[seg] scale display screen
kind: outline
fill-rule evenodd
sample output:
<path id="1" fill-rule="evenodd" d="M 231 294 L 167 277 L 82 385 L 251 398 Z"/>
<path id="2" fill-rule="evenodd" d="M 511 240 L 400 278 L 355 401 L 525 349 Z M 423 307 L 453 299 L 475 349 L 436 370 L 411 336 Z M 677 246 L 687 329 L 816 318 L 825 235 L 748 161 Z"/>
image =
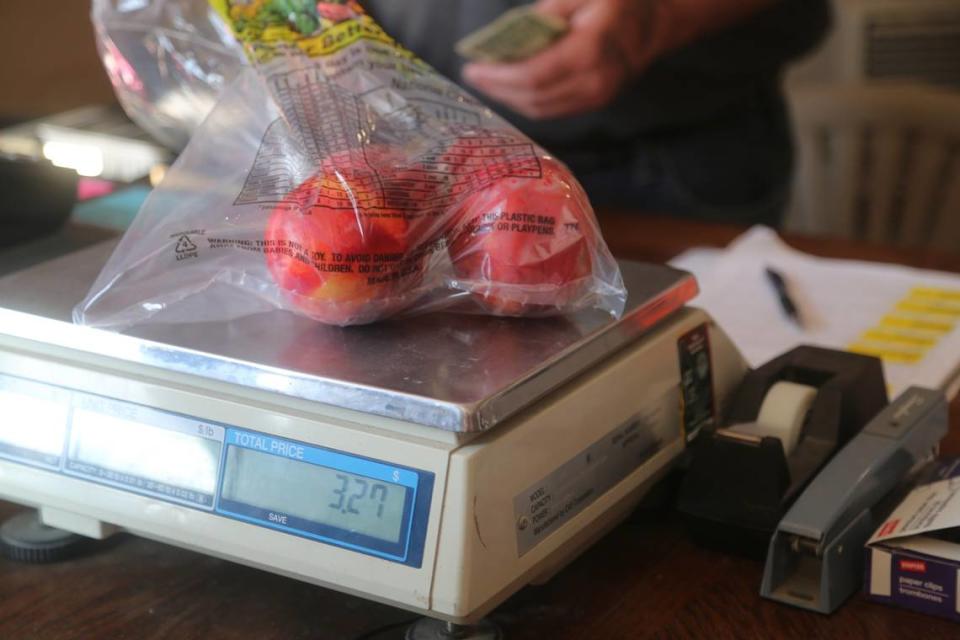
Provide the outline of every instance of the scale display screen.
<path id="1" fill-rule="evenodd" d="M 59 389 L 7 376 L 0 376 L 0 456 L 40 466 L 58 467 L 62 456 L 67 428 L 69 405 L 69 394 Z"/>
<path id="2" fill-rule="evenodd" d="M 147 408 L 90 396 L 78 397 L 74 402 L 65 470 L 69 473 L 86 476 L 108 484 L 118 485 L 172 500 L 212 509 L 216 492 L 224 428 Z"/>
<path id="3" fill-rule="evenodd" d="M 359 533 L 394 543 L 400 540 L 405 506 L 410 488 L 335 469 L 301 462 L 293 462 L 280 457 L 249 449 L 231 447 L 228 451 L 226 466 L 226 480 L 222 495 L 224 499 L 270 510 L 300 519 Z"/>
<path id="4" fill-rule="evenodd" d="M 414 567 L 421 567 L 435 476 L 430 472 L 202 420 L 191 416 L 21 378 L 0 374 L 0 458 L 43 469 L 49 472 L 165 501 Z"/>
<path id="5" fill-rule="evenodd" d="M 227 448 L 219 510 L 269 527 L 278 528 L 372 554 L 403 561 L 407 558 L 414 506 L 421 483 L 421 474 L 413 470 L 339 452 L 230 428 L 227 437 Z"/>

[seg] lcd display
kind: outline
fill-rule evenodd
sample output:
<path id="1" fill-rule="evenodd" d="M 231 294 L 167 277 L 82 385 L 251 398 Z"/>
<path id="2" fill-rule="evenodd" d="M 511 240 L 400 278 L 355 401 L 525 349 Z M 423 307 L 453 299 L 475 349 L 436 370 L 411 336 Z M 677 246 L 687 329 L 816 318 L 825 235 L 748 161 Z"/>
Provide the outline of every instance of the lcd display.
<path id="1" fill-rule="evenodd" d="M 127 485 L 164 496 L 210 506 L 216 491 L 221 444 L 218 440 L 151 425 L 127 418 L 82 408 L 74 408 L 67 459 L 67 470 L 110 482 Z M 194 427 L 200 431 L 211 428 L 202 424 Z"/>
<path id="2" fill-rule="evenodd" d="M 0 443 L 12 451 L 21 449 L 58 459 L 62 453 L 66 429 L 68 408 L 65 404 L 0 388 Z"/>
<path id="3" fill-rule="evenodd" d="M 283 525 L 287 516 L 301 519 L 392 543 L 399 543 L 403 532 L 405 505 L 410 488 L 382 480 L 251 449 L 230 446 L 227 451 L 222 498 L 269 511 L 270 520 Z"/>

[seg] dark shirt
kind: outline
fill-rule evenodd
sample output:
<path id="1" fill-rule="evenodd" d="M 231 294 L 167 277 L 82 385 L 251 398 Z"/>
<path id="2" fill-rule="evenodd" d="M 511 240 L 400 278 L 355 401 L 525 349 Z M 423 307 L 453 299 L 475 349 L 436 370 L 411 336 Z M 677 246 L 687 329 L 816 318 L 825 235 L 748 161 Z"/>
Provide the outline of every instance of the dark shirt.
<path id="1" fill-rule="evenodd" d="M 782 188 L 789 176 L 792 156 L 788 124 L 779 85 L 784 65 L 808 51 L 823 37 L 829 22 L 828 0 L 781 0 L 735 26 L 719 31 L 660 58 L 604 109 L 574 117 L 536 121 L 528 120 L 495 103 L 491 104 L 527 134 L 568 162 L 580 176 L 637 162 L 637 154 L 656 155 L 658 164 L 666 161 L 692 190 L 700 189 L 708 202 L 754 201 L 771 188 Z M 364 5 L 388 32 L 446 76 L 458 82 L 463 61 L 453 52 L 454 42 L 510 8 L 527 2 L 520 0 L 367 0 Z"/>

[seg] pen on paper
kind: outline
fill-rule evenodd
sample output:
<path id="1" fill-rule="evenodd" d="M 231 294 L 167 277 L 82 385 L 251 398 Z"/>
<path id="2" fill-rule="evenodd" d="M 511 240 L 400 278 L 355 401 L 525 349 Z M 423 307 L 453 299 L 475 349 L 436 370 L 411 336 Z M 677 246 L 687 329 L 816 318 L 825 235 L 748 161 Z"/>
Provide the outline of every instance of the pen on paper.
<path id="1" fill-rule="evenodd" d="M 786 316 L 802 330 L 806 328 L 803 315 L 795 299 L 791 294 L 790 290 L 784 277 L 779 271 L 768 266 L 765 270 L 766 276 L 772 287 L 777 297 L 780 306 Z"/>

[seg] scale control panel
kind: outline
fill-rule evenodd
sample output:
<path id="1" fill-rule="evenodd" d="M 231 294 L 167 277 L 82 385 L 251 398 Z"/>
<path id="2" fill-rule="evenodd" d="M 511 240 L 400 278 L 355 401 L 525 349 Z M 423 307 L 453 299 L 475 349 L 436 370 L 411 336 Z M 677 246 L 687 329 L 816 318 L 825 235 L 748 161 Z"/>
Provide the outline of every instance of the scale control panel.
<path id="1" fill-rule="evenodd" d="M 105 397 L 7 375 L 0 375 L 0 458 L 228 518 L 321 542 L 416 568 L 421 567 L 434 480 L 433 473 L 370 458 Z"/>

